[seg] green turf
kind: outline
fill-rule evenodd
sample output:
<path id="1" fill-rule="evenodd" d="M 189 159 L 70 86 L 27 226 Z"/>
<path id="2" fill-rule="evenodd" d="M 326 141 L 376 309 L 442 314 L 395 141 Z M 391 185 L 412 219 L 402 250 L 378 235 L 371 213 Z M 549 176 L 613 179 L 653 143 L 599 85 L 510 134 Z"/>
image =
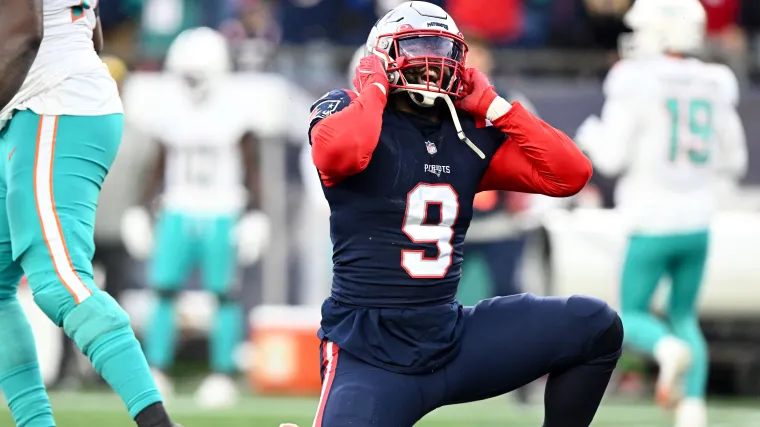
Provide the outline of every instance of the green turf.
<path id="1" fill-rule="evenodd" d="M 224 411 L 206 411 L 199 409 L 189 397 L 180 397 L 170 402 L 168 407 L 174 418 L 186 427 L 276 427 L 282 422 L 295 422 L 304 427 L 310 427 L 316 406 L 316 399 L 278 398 L 246 398 L 233 409 Z M 507 397 L 488 401 L 443 408 L 429 415 L 417 425 L 427 427 L 539 427 L 541 423 L 541 407 L 518 408 Z M 58 427 L 133 427 L 120 402 L 109 394 L 101 393 L 54 393 L 52 399 Z M 599 427 L 668 427 L 672 425 L 668 415 L 649 405 L 605 402 L 593 425 Z M 722 404 L 711 408 L 711 427 L 752 427 L 760 425 L 760 409 Z M 10 427 L 14 425 L 7 410 L 0 411 L 0 427 Z"/>

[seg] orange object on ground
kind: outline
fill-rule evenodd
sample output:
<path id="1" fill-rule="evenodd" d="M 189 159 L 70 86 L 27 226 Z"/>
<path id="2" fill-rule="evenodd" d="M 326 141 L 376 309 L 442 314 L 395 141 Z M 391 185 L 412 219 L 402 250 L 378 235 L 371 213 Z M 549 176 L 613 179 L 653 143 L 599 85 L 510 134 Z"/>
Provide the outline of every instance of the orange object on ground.
<path id="1" fill-rule="evenodd" d="M 296 395 L 319 395 L 321 387 L 319 371 L 319 340 L 317 336 L 321 314 L 319 306 L 260 306 L 252 310 L 249 320 L 253 350 L 249 380 L 254 390 L 259 394 Z"/>

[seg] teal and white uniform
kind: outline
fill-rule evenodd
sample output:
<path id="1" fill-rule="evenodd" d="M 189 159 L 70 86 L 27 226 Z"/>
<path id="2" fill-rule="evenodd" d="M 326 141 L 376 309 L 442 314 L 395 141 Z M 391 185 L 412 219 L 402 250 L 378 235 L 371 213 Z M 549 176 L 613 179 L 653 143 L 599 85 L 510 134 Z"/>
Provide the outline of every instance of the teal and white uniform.
<path id="1" fill-rule="evenodd" d="M 621 311 L 628 345 L 652 354 L 658 341 L 670 333 L 688 344 L 692 352 L 692 364 L 686 378 L 686 397 L 704 397 L 707 377 L 707 349 L 699 327 L 696 305 L 708 253 L 710 223 L 716 208 L 716 189 L 722 179 L 738 179 L 747 169 L 747 157 L 744 131 L 736 110 L 739 94 L 738 84 L 732 72 L 725 66 L 705 63 L 695 59 L 663 57 L 623 60 L 613 67 L 604 84 L 606 100 L 601 120 L 581 128 L 579 139 L 588 151 L 597 171 L 609 175 L 621 174 L 615 195 L 617 207 L 625 218 L 631 235 L 622 273 Z M 662 277 L 671 278 L 670 299 L 667 308 L 667 324 L 652 316 L 649 311 L 652 296 Z"/>
<path id="2" fill-rule="evenodd" d="M 173 333 L 175 333 L 173 295 L 185 286 L 191 273 L 197 269 L 204 288 L 218 297 L 220 302 L 216 325 L 211 337 L 211 365 L 214 372 L 231 373 L 236 370 L 232 355 L 242 335 L 242 310 L 232 294 L 236 281 L 237 261 L 236 226 L 248 200 L 244 182 L 241 140 L 245 133 L 254 128 L 245 109 L 235 108 L 240 95 L 223 76 L 208 82 L 211 87 L 206 98 L 197 98 L 191 88 L 178 79 L 168 76 L 161 86 L 160 107 L 153 105 L 151 111 L 158 111 L 150 116 L 143 115 L 144 123 L 139 124 L 166 147 L 166 163 L 162 203 L 155 229 L 155 244 L 149 266 L 149 281 L 159 294 L 159 307 L 147 335 L 146 352 L 151 365 L 160 369 L 167 369 L 174 361 Z"/>
<path id="3" fill-rule="evenodd" d="M 128 316 L 109 295 L 98 290 L 94 283 L 91 262 L 94 250 L 93 233 L 99 190 L 118 151 L 123 127 L 122 107 L 116 84 L 95 51 L 92 39 L 97 20 L 93 9 L 97 2 L 90 0 L 43 0 L 44 37 L 35 61 L 21 89 L 8 106 L 0 112 L 0 245 L 0 323 L 5 333 L 12 333 L 0 353 L 0 387 L 10 402 L 13 415 L 19 425 L 50 427 L 51 421 L 34 419 L 35 404 L 14 402 L 15 397 L 23 401 L 36 385 L 34 378 L 22 376 L 25 368 L 36 363 L 31 332 L 24 316 L 15 309 L 17 284 L 23 273 L 27 276 L 36 302 L 52 321 L 63 328 L 89 358 L 95 367 L 122 397 L 133 416 L 150 404 L 160 400 L 143 355 L 131 329 Z M 133 371 L 130 379 L 116 371 Z"/>
<path id="4" fill-rule="evenodd" d="M 228 111 L 229 98 L 224 90 L 210 91 L 210 97 L 201 103 L 194 102 L 184 86 L 168 85 L 165 97 L 168 103 L 154 135 L 166 146 L 167 152 L 162 207 L 156 230 L 156 244 L 150 269 L 151 282 L 160 289 L 169 288 L 176 289 L 183 285 L 194 267 L 201 267 L 202 281 L 207 290 L 222 293 L 231 285 L 236 264 L 234 241 L 234 226 L 247 201 L 247 194 L 243 182 L 240 140 L 250 126 L 243 117 L 236 117 Z"/>

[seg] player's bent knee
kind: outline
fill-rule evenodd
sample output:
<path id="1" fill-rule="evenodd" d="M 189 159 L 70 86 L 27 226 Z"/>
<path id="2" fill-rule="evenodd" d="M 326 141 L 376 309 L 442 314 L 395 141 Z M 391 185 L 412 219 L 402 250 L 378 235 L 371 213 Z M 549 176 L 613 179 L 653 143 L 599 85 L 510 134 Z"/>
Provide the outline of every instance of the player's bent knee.
<path id="1" fill-rule="evenodd" d="M 66 334 L 75 341 L 76 345 L 84 354 L 88 354 L 92 344 L 102 337 L 110 333 L 130 328 L 130 320 L 127 314 L 109 294 L 102 292 L 97 292 L 75 307 L 65 318 L 63 324 Z"/>
<path id="2" fill-rule="evenodd" d="M 34 293 L 34 300 L 36 304 L 49 319 L 55 324 L 61 328 L 64 324 L 64 320 L 72 310 L 76 308 L 76 302 L 72 297 L 68 290 L 63 286 L 56 282 L 55 286 L 46 286 L 42 287 Z M 37 279 L 36 274 L 34 279 Z"/>
<path id="3" fill-rule="evenodd" d="M 624 336 L 624 330 L 621 318 L 614 312 L 614 318 L 611 325 L 594 340 L 588 352 L 588 359 L 595 360 L 601 358 L 615 360 L 619 359 L 622 351 L 622 347 Z"/>
<path id="4" fill-rule="evenodd" d="M 611 318 L 616 315 L 615 311 L 603 300 L 588 296 L 574 295 L 568 298 L 567 303 L 567 309 L 574 315 L 582 317 L 591 317 L 599 314 L 603 314 Z"/>
<path id="5" fill-rule="evenodd" d="M 617 312 L 601 299 L 585 296 L 574 295 L 567 299 L 567 310 L 575 316 L 587 319 L 583 323 L 588 327 L 587 331 L 592 333 L 585 356 L 590 360 L 611 355 L 619 356 L 622 347 L 623 337 L 623 323 Z"/>

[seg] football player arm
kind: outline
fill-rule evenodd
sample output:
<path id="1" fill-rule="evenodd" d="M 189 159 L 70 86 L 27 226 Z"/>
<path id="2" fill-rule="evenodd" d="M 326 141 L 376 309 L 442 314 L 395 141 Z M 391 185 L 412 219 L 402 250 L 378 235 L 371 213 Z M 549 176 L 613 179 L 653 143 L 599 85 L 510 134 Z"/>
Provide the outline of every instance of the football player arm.
<path id="1" fill-rule="evenodd" d="M 96 16 L 96 25 L 93 31 L 93 40 L 94 46 L 96 53 L 100 54 L 102 52 L 104 45 L 100 15 L 99 5 L 94 8 L 94 12 Z"/>
<path id="2" fill-rule="evenodd" d="M 6 0 L 2 3 L 2 13 L 0 13 L 0 77 L 0 109 L 4 108 L 10 102 L 22 85 L 35 59 L 43 38 L 42 11 L 41 0 Z"/>
<path id="3" fill-rule="evenodd" d="M 158 141 L 158 150 L 154 164 L 149 173 L 146 181 L 145 181 L 140 201 L 141 205 L 149 210 L 154 201 L 160 192 L 161 187 L 163 184 L 165 173 L 167 152 L 166 145 Z"/>
<path id="4" fill-rule="evenodd" d="M 605 99 L 601 117 L 592 116 L 586 119 L 578 130 L 575 140 L 590 158 L 596 170 L 606 176 L 614 176 L 620 174 L 627 167 L 633 142 L 643 120 L 643 114 L 657 107 L 651 104 L 653 99 L 659 99 L 653 89 L 656 85 L 651 83 L 636 61 L 622 60 L 613 66 L 604 81 L 603 88 Z"/>
<path id="5" fill-rule="evenodd" d="M 730 68 L 722 65 L 715 65 L 715 70 L 718 74 L 722 96 L 724 104 L 714 110 L 718 113 L 714 119 L 715 135 L 718 144 L 716 164 L 719 172 L 727 175 L 731 178 L 737 180 L 743 177 L 746 173 L 748 165 L 748 158 L 745 131 L 737 109 L 739 103 L 740 93 L 739 83 Z"/>
<path id="6" fill-rule="evenodd" d="M 748 165 L 748 157 L 745 131 L 738 113 L 734 108 L 729 108 L 721 119 L 716 122 L 717 129 L 716 130 L 719 147 L 718 167 L 720 172 L 724 173 L 732 178 L 737 180 L 743 177 L 746 173 Z"/>
<path id="7" fill-rule="evenodd" d="M 247 132 L 240 140 L 241 155 L 243 159 L 245 184 L 248 194 L 247 210 L 259 209 L 260 198 L 259 183 L 259 175 L 258 140 L 252 132 Z"/>
<path id="8" fill-rule="evenodd" d="M 310 135 L 313 162 L 319 171 L 323 183 L 328 187 L 336 184 L 346 177 L 357 174 L 366 168 L 378 143 L 382 124 L 382 114 L 387 102 L 387 96 L 380 87 L 373 85 L 357 96 L 354 92 L 345 90 L 333 91 L 318 101 L 312 108 L 312 115 Z"/>
<path id="9" fill-rule="evenodd" d="M 567 135 L 549 125 L 526 110 L 519 102 L 514 102 L 507 112 L 491 123 L 509 137 L 495 153 L 479 187 L 478 191 L 495 190 L 503 190 L 542 194 L 555 197 L 567 197 L 578 193 L 590 179 L 592 170 L 590 162 Z"/>
<path id="10" fill-rule="evenodd" d="M 581 125 L 576 136 L 578 143 L 590 158 L 596 170 L 606 176 L 615 176 L 624 171 L 627 166 L 632 142 L 639 126 L 637 119 L 638 105 L 636 101 L 619 97 L 608 97 L 603 108 L 601 118 L 591 116 Z"/>

